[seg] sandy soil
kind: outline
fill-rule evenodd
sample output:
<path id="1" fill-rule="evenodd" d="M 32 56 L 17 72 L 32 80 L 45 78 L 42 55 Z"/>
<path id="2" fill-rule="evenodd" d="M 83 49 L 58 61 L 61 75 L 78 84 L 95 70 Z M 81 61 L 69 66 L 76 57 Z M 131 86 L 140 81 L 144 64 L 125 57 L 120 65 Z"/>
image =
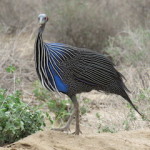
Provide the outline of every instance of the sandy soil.
<path id="1" fill-rule="evenodd" d="M 150 150 L 150 130 L 139 130 L 127 132 L 127 131 L 112 134 L 110 133 L 103 133 L 94 135 L 88 134 L 83 134 L 79 136 L 77 136 L 70 134 L 62 133 L 54 131 L 48 130 L 44 130 L 46 131 L 41 131 L 36 133 L 21 140 L 11 145 L 7 146 L 7 148 L 0 148 L 0 150 L 136 150 Z"/>

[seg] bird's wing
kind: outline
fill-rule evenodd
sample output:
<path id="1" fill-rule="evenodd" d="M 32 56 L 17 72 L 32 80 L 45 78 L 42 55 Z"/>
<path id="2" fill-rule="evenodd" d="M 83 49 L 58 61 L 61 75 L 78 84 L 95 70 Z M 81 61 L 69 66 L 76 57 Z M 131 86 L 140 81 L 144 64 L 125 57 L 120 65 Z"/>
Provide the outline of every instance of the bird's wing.
<path id="1" fill-rule="evenodd" d="M 57 73 L 61 78 L 61 72 L 60 74 L 58 73 L 62 70 L 59 67 L 59 63 L 60 65 L 63 61 L 64 62 L 70 66 L 71 66 L 71 70 L 73 74 L 76 79 L 87 84 L 93 85 L 97 85 L 106 86 L 114 81 L 114 77 L 115 78 L 120 80 L 120 75 L 116 70 L 114 67 L 113 63 L 108 60 L 107 58 L 100 54 L 95 52 L 82 49 L 59 43 L 51 43 L 49 44 L 47 43 L 48 54 L 51 62 L 52 66 Z M 73 64 L 70 64 L 72 61 L 69 60 L 74 59 Z"/>
<path id="2" fill-rule="evenodd" d="M 76 79 L 81 81 L 82 82 L 89 84 L 97 85 L 106 86 L 113 82 L 115 77 L 119 79 L 120 77 L 119 73 L 118 73 L 114 67 L 114 66 L 107 58 L 100 54 L 89 51 L 82 51 L 81 54 L 80 58 L 76 63 L 76 64 L 73 69 L 73 73 Z"/>

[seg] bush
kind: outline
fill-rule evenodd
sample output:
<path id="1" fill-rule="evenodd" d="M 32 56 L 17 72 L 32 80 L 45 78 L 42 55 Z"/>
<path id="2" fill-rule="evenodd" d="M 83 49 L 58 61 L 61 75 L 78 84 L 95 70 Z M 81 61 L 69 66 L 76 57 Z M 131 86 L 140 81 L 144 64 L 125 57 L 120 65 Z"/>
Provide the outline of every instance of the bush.
<path id="1" fill-rule="evenodd" d="M 149 65 L 150 61 L 149 57 L 150 53 L 149 46 L 150 48 L 150 42 L 149 44 L 150 38 L 150 31 L 143 28 L 138 28 L 133 30 L 129 27 L 126 27 L 125 29 L 116 36 L 109 39 L 109 46 L 103 51 L 105 51 L 110 54 L 115 61 L 115 62 L 119 63 L 122 62 L 126 65 L 140 66 Z"/>
<path id="2" fill-rule="evenodd" d="M 35 107 L 30 107 L 25 103 L 21 101 L 21 92 L 19 91 L 17 91 L 12 94 L 6 94 L 6 90 L 2 89 L 0 89 L 0 145 L 2 145 L 7 143 L 11 143 L 29 135 L 36 132 L 36 131 L 40 130 L 45 126 L 44 119 L 44 114 L 39 110 Z"/>
<path id="3" fill-rule="evenodd" d="M 69 110 L 70 112 L 69 106 L 70 108 L 70 101 L 68 100 L 49 100 L 47 103 L 47 105 L 49 109 L 49 111 L 54 113 L 55 115 L 55 120 L 53 120 L 53 122 L 56 121 L 62 122 L 67 121 L 70 115 L 70 114 Z"/>
<path id="4" fill-rule="evenodd" d="M 36 99 L 37 100 L 47 102 L 50 98 L 51 96 L 52 98 L 52 93 L 42 86 L 39 80 L 36 80 L 33 84 L 34 88 L 33 93 Z"/>

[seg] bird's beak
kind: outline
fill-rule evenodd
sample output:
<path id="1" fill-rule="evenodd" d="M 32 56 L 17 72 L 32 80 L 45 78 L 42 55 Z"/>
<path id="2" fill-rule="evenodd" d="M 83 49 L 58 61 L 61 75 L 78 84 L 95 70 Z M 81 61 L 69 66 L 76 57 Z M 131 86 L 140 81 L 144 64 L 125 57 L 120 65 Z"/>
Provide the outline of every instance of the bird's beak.
<path id="1" fill-rule="evenodd" d="M 41 18 L 40 17 L 39 24 L 41 27 L 44 23 L 43 19 Z"/>

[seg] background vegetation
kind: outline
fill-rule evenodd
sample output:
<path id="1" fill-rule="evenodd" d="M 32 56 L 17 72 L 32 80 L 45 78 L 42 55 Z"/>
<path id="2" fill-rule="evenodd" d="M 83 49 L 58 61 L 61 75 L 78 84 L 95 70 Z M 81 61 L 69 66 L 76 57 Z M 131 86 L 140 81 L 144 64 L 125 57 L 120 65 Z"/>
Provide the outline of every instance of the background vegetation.
<path id="1" fill-rule="evenodd" d="M 53 125 L 57 119 L 61 122 L 65 121 L 70 113 L 71 105 L 67 97 L 63 95 L 60 97 L 47 91 L 40 86 L 35 72 L 33 50 L 36 33 L 38 27 L 37 22 L 37 16 L 41 13 L 46 13 L 49 17 L 49 21 L 47 24 L 44 34 L 45 41 L 54 42 L 60 42 L 73 45 L 79 47 L 83 47 L 100 52 L 106 55 L 115 63 L 117 68 L 127 79 L 126 83 L 131 92 L 131 99 L 148 118 L 150 115 L 150 43 L 150 0 L 112 0 L 70 0 L 31 0 L 0 0 L 0 50 L 0 89 L 7 89 L 8 94 L 13 94 L 18 90 L 22 92 L 22 100 L 26 103 L 35 106 L 42 105 L 51 116 L 47 115 Z M 88 118 L 90 123 L 89 114 L 91 113 L 95 116 L 93 124 L 97 124 L 97 132 L 116 132 L 120 130 L 126 130 L 144 128 L 148 127 L 150 125 L 148 121 L 144 121 L 127 105 L 116 96 L 109 96 L 105 97 L 103 95 L 96 101 L 92 100 L 95 98 L 79 94 L 78 99 L 80 99 L 82 118 L 82 124 L 84 124 Z M 99 112 L 101 108 L 103 112 Z M 40 118 L 40 114 L 36 119 Z M 24 103 L 20 102 L 21 104 L 25 105 Z"/>

